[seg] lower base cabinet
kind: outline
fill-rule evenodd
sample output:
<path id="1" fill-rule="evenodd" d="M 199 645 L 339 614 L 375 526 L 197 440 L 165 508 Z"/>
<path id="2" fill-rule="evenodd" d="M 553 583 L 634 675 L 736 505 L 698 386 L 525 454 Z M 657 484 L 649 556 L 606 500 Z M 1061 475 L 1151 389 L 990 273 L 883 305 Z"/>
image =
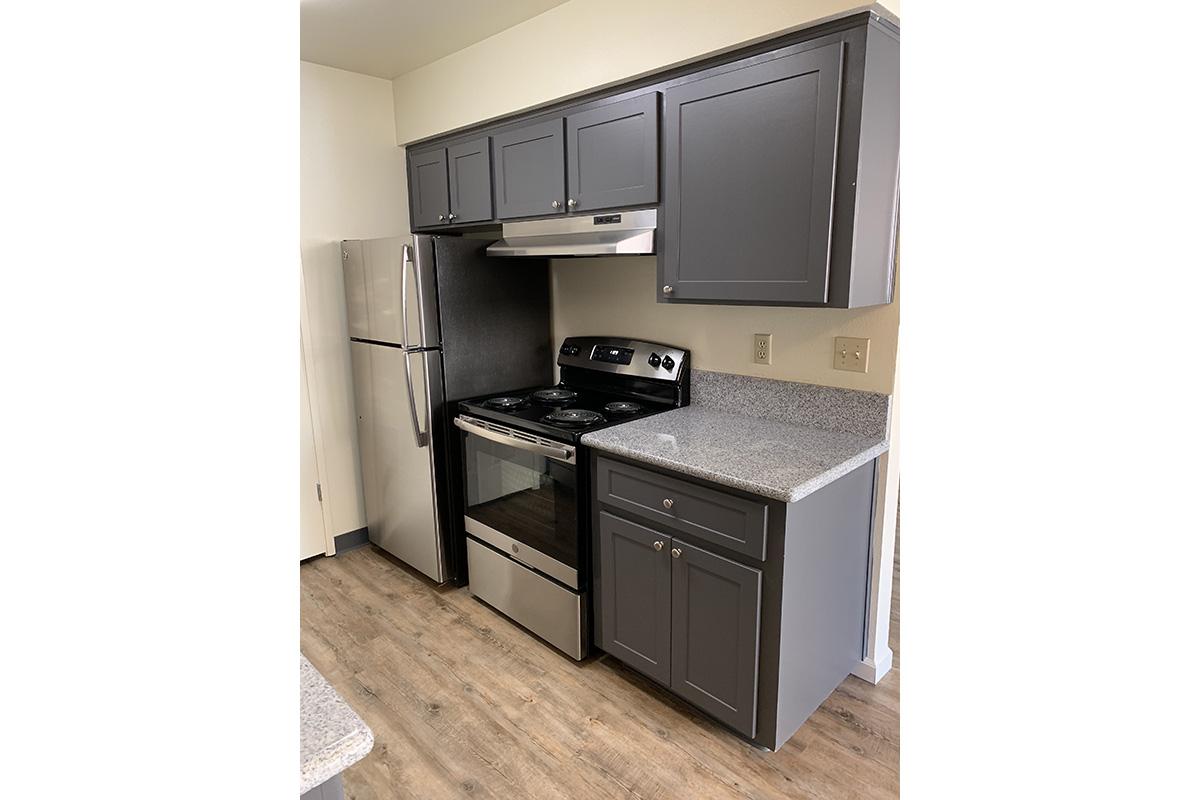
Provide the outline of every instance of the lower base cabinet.
<path id="1" fill-rule="evenodd" d="M 593 453 L 593 572 L 595 642 L 598 647 L 758 745 L 777 751 L 850 672 L 862 656 L 876 463 L 868 463 L 799 501 L 788 503 L 752 497 L 688 477 Z"/>
<path id="2" fill-rule="evenodd" d="M 598 531 L 604 622 L 601 647 L 745 735 L 755 736 L 762 572 L 710 552 L 649 527 L 601 511 Z"/>
<path id="3" fill-rule="evenodd" d="M 672 551 L 672 662 L 671 689 L 682 697 L 747 736 L 755 736 L 762 572 L 681 541 L 674 541 Z"/>
<path id="4" fill-rule="evenodd" d="M 650 528 L 601 512 L 598 539 L 603 585 L 601 592 L 602 608 L 595 610 L 605 621 L 601 645 L 603 649 L 658 682 L 669 686 L 671 682 L 671 566 L 670 561 L 671 537 Z"/>

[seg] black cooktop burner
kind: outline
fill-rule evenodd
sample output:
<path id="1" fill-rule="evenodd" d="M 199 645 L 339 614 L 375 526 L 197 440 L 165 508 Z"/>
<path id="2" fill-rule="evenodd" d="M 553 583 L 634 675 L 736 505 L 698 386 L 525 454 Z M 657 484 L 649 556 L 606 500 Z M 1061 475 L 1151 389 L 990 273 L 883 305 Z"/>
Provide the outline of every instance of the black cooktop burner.
<path id="1" fill-rule="evenodd" d="M 592 425 L 606 421 L 600 413 L 584 409 L 570 408 L 572 409 L 560 409 L 552 412 L 543 417 L 540 421 L 552 425 L 571 428 Z"/>
<path id="2" fill-rule="evenodd" d="M 540 403 L 552 405 L 564 405 L 572 402 L 577 398 L 577 393 L 573 390 L 562 387 L 552 387 L 533 392 L 532 396 L 534 400 Z"/>
<path id="3" fill-rule="evenodd" d="M 605 412 L 616 415 L 625 415 L 638 413 L 643 410 L 643 406 L 637 403 L 629 401 L 615 401 L 606 404 L 603 408 Z"/>
<path id="4" fill-rule="evenodd" d="M 513 410 L 523 407 L 527 402 L 527 398 L 523 396 L 501 396 L 488 399 L 484 401 L 483 405 L 489 408 L 500 410 Z"/>

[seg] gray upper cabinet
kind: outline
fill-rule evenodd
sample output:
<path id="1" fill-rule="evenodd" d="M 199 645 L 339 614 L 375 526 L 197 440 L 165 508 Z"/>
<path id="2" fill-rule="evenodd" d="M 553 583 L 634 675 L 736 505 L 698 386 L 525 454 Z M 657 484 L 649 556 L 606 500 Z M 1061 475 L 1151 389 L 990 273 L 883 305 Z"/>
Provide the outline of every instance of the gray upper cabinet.
<path id="1" fill-rule="evenodd" d="M 489 138 L 485 136 L 479 139 L 449 147 L 447 153 L 449 188 L 449 221 L 455 224 L 492 220 L 492 177 Z"/>
<path id="2" fill-rule="evenodd" d="M 652 92 L 597 108 L 566 116 L 568 203 L 569 210 L 580 211 L 658 204 L 658 92 Z"/>
<path id="3" fill-rule="evenodd" d="M 566 213 L 563 118 L 559 117 L 547 122 L 537 123 L 493 136 L 493 180 L 495 192 L 497 218 L 505 219 Z"/>
<path id="4" fill-rule="evenodd" d="M 657 205 L 657 298 L 659 302 L 855 308 L 890 303 L 894 293 L 899 161 L 899 31 L 883 11 L 869 9 L 688 66 L 672 68 L 605 91 L 413 145 L 409 157 L 410 210 L 414 230 L 568 214 L 602 214 L 607 211 Z"/>
<path id="5" fill-rule="evenodd" d="M 824 304 L 827 298 L 834 179 L 844 43 L 837 41 L 811 50 L 762 62 L 752 59 L 746 66 L 671 88 L 665 93 L 664 134 L 665 181 L 664 194 L 665 229 L 662 258 L 663 294 L 673 300 L 725 301 Z"/>
<path id="6" fill-rule="evenodd" d="M 596 610 L 600 617 L 601 643 L 605 650 L 641 672 L 665 685 L 671 683 L 671 537 L 601 511 L 599 516 L 598 539 L 599 563 L 597 571 L 601 585 L 602 607 Z"/>
<path id="7" fill-rule="evenodd" d="M 749 737 L 756 734 L 756 713 L 762 572 L 675 539 L 672 551 L 672 626 L 671 687 L 676 693 Z"/>
<path id="8" fill-rule="evenodd" d="M 412 223 L 417 229 L 445 224 L 450 211 L 447 172 L 446 150 L 442 148 L 409 153 L 409 182 Z"/>

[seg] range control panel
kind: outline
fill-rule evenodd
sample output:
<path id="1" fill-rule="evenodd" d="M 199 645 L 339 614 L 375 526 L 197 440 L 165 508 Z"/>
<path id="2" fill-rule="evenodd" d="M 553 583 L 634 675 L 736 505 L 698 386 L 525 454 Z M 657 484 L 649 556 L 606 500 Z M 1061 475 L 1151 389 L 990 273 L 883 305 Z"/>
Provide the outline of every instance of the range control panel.
<path id="1" fill-rule="evenodd" d="M 570 366 L 663 380 L 679 380 L 687 363 L 688 351 L 674 346 L 644 341 L 602 337 L 568 337 L 559 348 L 558 366 Z"/>
<path id="2" fill-rule="evenodd" d="M 625 365 L 629 365 L 632 361 L 635 349 L 627 347 L 603 346 L 597 346 L 592 349 L 591 358 L 594 361 L 603 361 L 609 363 Z"/>

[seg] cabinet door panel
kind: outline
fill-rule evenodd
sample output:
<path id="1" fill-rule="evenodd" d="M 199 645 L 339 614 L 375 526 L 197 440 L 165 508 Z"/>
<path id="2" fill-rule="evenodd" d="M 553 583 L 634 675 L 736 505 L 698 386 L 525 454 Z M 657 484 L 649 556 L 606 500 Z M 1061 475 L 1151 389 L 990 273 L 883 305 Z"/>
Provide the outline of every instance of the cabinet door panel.
<path id="1" fill-rule="evenodd" d="M 503 219 L 565 213 L 564 148 L 563 120 L 558 118 L 547 122 L 534 124 L 493 137 L 493 167 L 497 217 Z"/>
<path id="2" fill-rule="evenodd" d="M 601 608 L 601 647 L 618 659 L 666 686 L 671 682 L 671 590 L 670 537 L 646 527 L 632 523 L 602 511 L 599 516 Z M 653 547 L 657 541 L 662 546 L 657 550 Z"/>
<path id="3" fill-rule="evenodd" d="M 492 177 L 489 140 L 487 136 L 477 140 L 448 148 L 447 154 L 449 181 L 449 205 L 454 224 L 490 220 L 492 216 Z"/>
<path id="4" fill-rule="evenodd" d="M 566 118 L 567 138 L 568 197 L 576 202 L 572 210 L 581 211 L 628 206 L 657 204 L 658 197 L 658 92 L 653 92 L 599 108 L 570 115 Z"/>
<path id="5" fill-rule="evenodd" d="M 801 53 L 751 65 L 670 89 L 665 93 L 664 144 L 665 165 L 663 283 L 674 287 L 666 299 L 824 303 L 827 299 L 834 173 L 840 101 L 843 44 L 838 42 Z"/>
<path id="6" fill-rule="evenodd" d="M 414 226 L 418 228 L 434 226 L 444 223 L 444 218 L 449 212 L 449 205 L 446 150 L 442 148 L 409 154 L 409 175 L 410 199 Z"/>
<path id="7" fill-rule="evenodd" d="M 672 546 L 680 551 L 680 555 L 672 559 L 672 629 L 671 688 L 681 696 L 747 736 L 755 736 L 758 672 L 759 628 L 762 575 L 759 571 L 675 539 Z"/>

